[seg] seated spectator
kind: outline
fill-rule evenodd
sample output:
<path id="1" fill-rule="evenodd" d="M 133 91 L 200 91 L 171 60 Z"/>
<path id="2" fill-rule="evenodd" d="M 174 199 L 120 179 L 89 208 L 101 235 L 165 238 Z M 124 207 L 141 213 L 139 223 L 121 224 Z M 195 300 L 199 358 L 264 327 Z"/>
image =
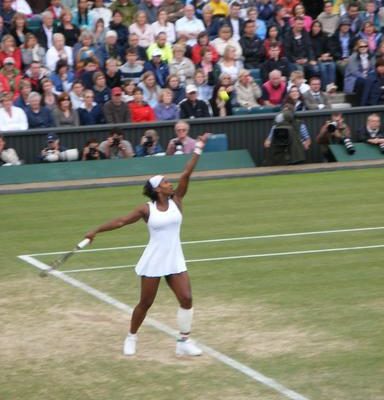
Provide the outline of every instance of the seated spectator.
<path id="1" fill-rule="evenodd" d="M 131 80 L 138 84 L 144 71 L 143 63 L 138 60 L 138 56 L 136 50 L 133 48 L 128 48 L 126 51 L 126 55 L 125 57 L 126 61 L 119 69 L 121 76 L 121 80 L 124 82 L 128 80 Z"/>
<path id="2" fill-rule="evenodd" d="M 289 32 L 291 28 L 289 22 L 290 15 L 288 15 L 287 9 L 283 6 L 277 4 L 275 10 L 274 16 L 273 17 L 270 21 L 270 25 L 275 25 L 277 28 L 279 32 L 279 36 L 284 40 L 285 35 Z"/>
<path id="3" fill-rule="evenodd" d="M 282 112 L 276 115 L 274 125 L 273 125 L 267 138 L 264 143 L 264 147 L 269 150 L 269 160 L 268 164 L 273 165 L 278 165 L 297 164 L 305 161 L 305 152 L 310 148 L 311 140 L 306 125 L 299 120 L 295 119 L 293 110 L 289 106 L 285 106 Z"/>
<path id="4" fill-rule="evenodd" d="M 248 70 L 241 70 L 239 76 L 239 80 L 235 84 L 236 100 L 238 104 L 242 107 L 248 108 L 261 107 L 257 100 L 260 99 L 262 94 L 261 88 L 255 83 Z"/>
<path id="5" fill-rule="evenodd" d="M 148 60 L 152 60 L 152 59 L 154 52 L 160 53 L 161 59 L 164 62 L 169 64 L 172 61 L 173 57 L 172 45 L 171 44 L 167 42 L 167 37 L 165 32 L 159 32 L 155 37 L 155 42 L 154 42 L 148 47 L 146 52 L 147 54 Z"/>
<path id="6" fill-rule="evenodd" d="M 13 0 L 3 0 L 1 4 L 0 15 L 2 18 L 5 29 L 9 32 L 11 25 L 12 19 L 16 12 L 13 8 Z"/>
<path id="7" fill-rule="evenodd" d="M 289 77 L 289 80 L 287 85 L 287 89 L 289 90 L 291 86 L 296 86 L 299 90 L 302 95 L 308 91 L 310 90 L 310 86 L 306 83 L 306 80 L 302 71 L 296 70 L 298 71 L 292 71 Z"/>
<path id="8" fill-rule="evenodd" d="M 362 28 L 357 37 L 362 39 L 366 41 L 368 43 L 369 53 L 373 55 L 374 54 L 375 54 L 382 38 L 382 33 L 378 32 L 374 24 L 370 21 L 365 21 L 362 26 Z"/>
<path id="9" fill-rule="evenodd" d="M 213 13 L 213 17 L 216 19 L 222 19 L 226 18 L 229 14 L 229 7 L 227 2 L 223 0 L 210 0 L 209 5 L 211 8 Z"/>
<path id="10" fill-rule="evenodd" d="M 139 45 L 139 36 L 135 33 L 131 33 L 129 34 L 128 43 L 128 47 L 134 49 L 135 49 L 136 52 L 138 57 L 138 61 L 142 63 L 143 65 L 147 61 L 146 48 L 143 47 Z"/>
<path id="11" fill-rule="evenodd" d="M 336 31 L 338 27 L 340 19 L 339 15 L 333 12 L 333 2 L 329 0 L 324 1 L 324 7 L 323 12 L 322 12 L 318 15 L 317 20 L 321 23 L 323 28 L 323 32 L 329 37 L 331 37 Z"/>
<path id="12" fill-rule="evenodd" d="M 334 156 L 329 147 L 330 144 L 344 144 L 345 138 L 351 139 L 351 131 L 348 125 L 344 121 L 343 114 L 339 112 L 335 112 L 331 114 L 331 119 L 326 121 L 322 126 L 319 133 L 316 138 L 317 143 L 320 144 L 321 150 L 323 157 L 326 162 L 335 162 L 336 160 Z"/>
<path id="13" fill-rule="evenodd" d="M 57 107 L 53 111 L 53 116 L 56 126 L 61 127 L 65 127 L 78 126 L 80 125 L 79 118 L 77 110 L 72 108 L 72 106 L 69 94 L 64 92 L 58 96 L 57 103 Z"/>
<path id="14" fill-rule="evenodd" d="M 121 73 L 119 69 L 120 63 L 119 61 L 113 58 L 111 58 L 106 61 L 105 67 L 105 71 L 106 83 L 107 87 L 111 89 L 115 87 L 121 87 L 122 82 L 121 77 Z"/>
<path id="15" fill-rule="evenodd" d="M 249 7 L 247 11 L 247 17 L 246 19 L 254 21 L 256 25 L 256 35 L 263 41 L 266 37 L 266 30 L 267 32 L 266 24 L 262 19 L 258 18 L 258 11 L 256 7 Z"/>
<path id="16" fill-rule="evenodd" d="M 53 84 L 51 80 L 47 78 L 46 78 L 41 81 L 42 87 L 42 95 L 41 104 L 46 107 L 50 110 L 52 111 L 56 108 L 57 104 L 57 96 L 54 92 L 54 88 Z"/>
<path id="17" fill-rule="evenodd" d="M 14 106 L 22 109 L 25 113 L 28 107 L 28 97 L 32 90 L 31 83 L 26 79 L 22 79 L 20 82 L 19 86 L 20 92 L 19 96 L 16 98 L 14 102 Z"/>
<path id="18" fill-rule="evenodd" d="M 122 99 L 124 103 L 128 103 L 129 101 L 133 101 L 133 93 L 136 87 L 137 87 L 134 81 L 132 80 L 126 80 L 123 85 L 123 90 Z"/>
<path id="19" fill-rule="evenodd" d="M 2 85 L 5 92 L 12 92 L 15 100 L 19 95 L 19 87 L 22 77 L 19 70 L 15 66 L 15 60 L 11 57 L 9 57 L 4 60 L 3 66 L 0 70 L 0 81 Z"/>
<path id="20" fill-rule="evenodd" d="M 196 44 L 196 40 L 199 33 L 205 30 L 203 22 L 195 16 L 195 7 L 191 4 L 186 4 L 183 10 L 184 16 L 176 21 L 175 25 L 176 35 L 177 39 L 183 41 L 187 45 L 191 47 Z"/>
<path id="21" fill-rule="evenodd" d="M 115 10 L 119 10 L 123 17 L 123 21 L 122 21 L 125 26 L 128 26 L 133 23 L 134 16 L 137 11 L 137 7 L 136 4 L 138 3 L 131 0 L 117 0 L 111 4 L 109 8 L 113 13 Z"/>
<path id="22" fill-rule="evenodd" d="M 144 64 L 144 72 L 150 71 L 155 75 L 157 84 L 161 87 L 164 88 L 169 74 L 168 64 L 162 60 L 162 52 L 158 49 L 154 49 L 152 52 L 152 57 L 149 61 Z"/>
<path id="23" fill-rule="evenodd" d="M 42 83 L 43 79 L 46 79 L 49 75 L 49 71 L 44 67 L 42 65 L 39 61 L 33 61 L 30 66 L 26 71 L 24 76 L 24 80 L 25 79 L 29 80 L 31 82 L 32 90 L 33 91 L 41 93 L 42 91 Z"/>
<path id="24" fill-rule="evenodd" d="M 82 151 L 81 159 L 84 161 L 91 161 L 105 159 L 105 155 L 99 149 L 99 144 L 97 140 L 93 138 L 90 138 L 86 143 Z"/>
<path id="25" fill-rule="evenodd" d="M 65 41 L 66 45 L 72 48 L 78 42 L 81 32 L 78 26 L 74 25 L 72 22 L 72 13 L 70 9 L 64 8 L 60 16 L 60 24 L 57 29 L 57 32 L 63 34 Z"/>
<path id="26" fill-rule="evenodd" d="M 14 148 L 8 148 L 6 145 L 6 141 L 3 135 L 0 135 L 0 166 L 8 166 L 21 165 L 22 163 L 18 156 Z"/>
<path id="27" fill-rule="evenodd" d="M 124 139 L 124 133 L 118 129 L 113 129 L 109 134 L 107 139 L 99 144 L 99 151 L 103 153 L 106 159 L 120 159 L 133 157 L 134 155 L 133 149 L 131 144 L 128 140 Z"/>
<path id="28" fill-rule="evenodd" d="M 73 57 L 75 66 L 77 70 L 84 66 L 86 60 L 93 59 L 99 57 L 98 47 L 95 42 L 94 37 L 91 31 L 84 30 L 80 35 L 78 43 L 75 44 L 73 48 Z"/>
<path id="29" fill-rule="evenodd" d="M 138 86 L 133 93 L 133 97 L 134 97 L 133 101 L 129 102 L 128 105 L 131 115 L 132 122 L 150 122 L 156 120 L 156 116 L 153 108 L 149 104 L 144 101 L 143 90 Z"/>
<path id="30" fill-rule="evenodd" d="M 177 106 L 173 101 L 173 92 L 169 89 L 166 88 L 161 91 L 159 98 L 159 102 L 154 109 L 156 120 L 161 121 L 170 120 L 174 120 L 179 119 L 179 110 Z"/>
<path id="31" fill-rule="evenodd" d="M 200 32 L 197 38 L 197 42 L 192 48 L 191 53 L 191 57 L 194 64 L 195 65 L 199 64 L 202 60 L 202 50 L 204 49 L 208 49 L 211 51 L 212 57 L 212 62 L 215 63 L 219 60 L 219 56 L 214 46 L 211 45 L 209 41 L 209 37 L 206 31 L 202 31 L 204 32 Z"/>
<path id="32" fill-rule="evenodd" d="M 63 13 L 64 8 L 62 4 L 61 5 L 61 0 L 50 0 L 50 4 L 47 8 L 47 10 L 51 12 L 54 19 L 55 26 L 56 25 L 58 25 L 60 21 L 61 14 Z"/>
<path id="33" fill-rule="evenodd" d="M 122 97 L 123 93 L 121 87 L 114 87 L 111 91 L 111 99 L 105 103 L 103 108 L 105 117 L 106 123 L 110 124 L 127 123 L 131 121 L 130 113 L 127 105 L 123 102 Z"/>
<path id="34" fill-rule="evenodd" d="M 229 45 L 225 48 L 222 59 L 218 63 L 221 73 L 225 73 L 231 76 L 232 81 L 235 82 L 237 81 L 240 71 L 243 67 L 242 61 L 236 59 L 236 50 L 233 46 Z"/>
<path id="35" fill-rule="evenodd" d="M 179 78 L 181 86 L 185 86 L 193 81 L 193 76 L 195 71 L 195 67 L 191 60 L 185 56 L 185 46 L 178 44 L 173 45 L 173 59 L 169 66 L 169 73 L 173 75 L 177 75 Z"/>
<path id="36" fill-rule="evenodd" d="M 32 33 L 28 32 L 25 36 L 24 44 L 20 47 L 22 55 L 22 62 L 24 69 L 28 69 L 33 61 L 37 61 L 43 63 L 45 62 L 45 54 L 46 52 L 44 48 L 38 44 L 36 36 Z"/>
<path id="37" fill-rule="evenodd" d="M 281 56 L 284 56 L 284 47 L 282 41 L 282 36 L 281 38 L 279 27 L 275 24 L 273 24 L 268 27 L 266 39 L 263 41 L 264 49 L 264 53 L 267 59 L 270 58 L 270 48 L 273 47 L 279 47 Z"/>
<path id="38" fill-rule="evenodd" d="M 104 21 L 103 18 L 98 18 L 100 19 L 97 19 L 91 31 L 95 45 L 99 47 L 103 47 L 105 43 L 106 37 L 106 35 L 109 30 L 106 26 Z"/>
<path id="39" fill-rule="evenodd" d="M 54 127 L 55 123 L 51 111 L 46 107 L 41 105 L 42 97 L 39 93 L 35 92 L 31 92 L 29 96 L 28 95 L 28 100 L 29 106 L 26 113 L 27 116 L 29 129 L 47 128 Z"/>
<path id="40" fill-rule="evenodd" d="M 214 64 L 212 61 L 212 53 L 210 49 L 208 48 L 204 48 L 206 49 L 202 49 L 202 60 L 197 66 L 197 68 L 203 71 L 208 84 L 208 85 L 213 86 L 215 86 L 218 80 L 218 78 L 221 72 L 220 66 L 218 64 Z"/>
<path id="41" fill-rule="evenodd" d="M 112 30 L 108 30 L 105 37 L 105 43 L 99 46 L 98 52 L 100 55 L 100 67 L 104 67 L 107 59 L 113 58 L 121 62 L 124 60 L 124 49 L 119 46 L 117 42 L 118 37 L 116 32 Z"/>
<path id="42" fill-rule="evenodd" d="M 232 31 L 231 27 L 227 25 L 223 25 L 219 30 L 218 37 L 211 42 L 212 46 L 216 49 L 217 53 L 222 57 L 224 53 L 225 48 L 229 45 L 235 47 L 235 57 L 238 61 L 242 56 L 242 49 L 238 41 L 235 41 L 232 37 Z"/>
<path id="43" fill-rule="evenodd" d="M 167 88 L 171 90 L 173 94 L 173 97 L 172 102 L 176 104 L 178 104 L 183 100 L 186 98 L 185 87 L 180 84 L 180 80 L 177 74 L 170 74 L 168 77 L 166 87 Z"/>
<path id="44" fill-rule="evenodd" d="M 255 22 L 251 20 L 247 20 L 244 25 L 244 31 L 240 40 L 240 44 L 242 49 L 242 53 L 244 58 L 244 68 L 249 69 L 259 68 L 265 59 L 265 51 L 263 41 L 258 38 L 256 34 L 256 27 Z"/>
<path id="45" fill-rule="evenodd" d="M 88 89 L 84 91 L 84 102 L 78 109 L 79 116 L 80 120 L 80 125 L 94 125 L 101 124 L 105 123 L 105 118 L 101 106 L 94 101 L 94 94 L 92 90 Z"/>
<path id="46" fill-rule="evenodd" d="M 297 86 L 291 85 L 287 92 L 287 94 L 284 100 L 283 101 L 283 109 L 286 104 L 288 104 L 292 108 L 294 112 L 298 111 L 302 111 L 306 110 L 302 94 L 301 94 L 299 89 Z"/>
<path id="47" fill-rule="evenodd" d="M 180 117 L 184 119 L 211 117 L 207 103 L 201 100 L 198 100 L 197 95 L 197 89 L 195 85 L 189 84 L 186 88 L 186 98 L 179 104 L 180 110 Z"/>
<path id="48" fill-rule="evenodd" d="M 81 107 L 83 105 L 84 101 L 84 88 L 83 83 L 79 80 L 75 80 L 73 83 L 71 91 L 69 93 L 73 109 L 77 109 Z"/>
<path id="49" fill-rule="evenodd" d="M 358 132 L 358 139 L 360 142 L 364 142 L 369 144 L 374 145 L 379 147 L 381 152 L 384 153 L 384 131 L 381 126 L 381 120 L 379 115 L 375 113 L 368 115 L 367 119 L 366 126 L 359 129 Z"/>
<path id="50" fill-rule="evenodd" d="M 138 37 L 138 45 L 146 49 L 152 43 L 153 39 L 153 31 L 151 25 L 147 23 L 147 16 L 145 11 L 140 10 L 135 14 L 134 23 L 129 26 L 129 34 L 135 33 Z"/>
<path id="51" fill-rule="evenodd" d="M 262 86 L 262 98 L 265 106 L 277 106 L 281 105 L 286 93 L 287 83 L 283 80 L 281 72 L 278 70 L 274 70 L 269 73 L 269 80 L 265 82 Z"/>
<path id="52" fill-rule="evenodd" d="M 224 25 L 228 25 L 230 26 L 233 33 L 232 37 L 233 37 L 234 40 L 239 41 L 243 33 L 244 27 L 244 19 L 240 17 L 241 6 L 240 5 L 237 1 L 234 1 L 230 3 L 229 15 L 220 22 Z"/>
<path id="53" fill-rule="evenodd" d="M 363 106 L 379 105 L 384 104 L 384 58 L 379 58 L 376 62 L 376 67 L 374 72 L 369 73 L 365 82 L 363 90 L 363 94 L 361 100 L 360 105 Z"/>
<path id="54" fill-rule="evenodd" d="M 365 10 L 361 11 L 360 14 L 360 18 L 364 25 L 364 22 L 368 21 L 372 22 L 374 26 L 377 31 L 380 31 L 381 27 L 381 23 L 380 19 L 382 18 L 382 12 L 383 10 L 378 9 L 378 5 L 381 9 L 382 5 L 378 3 L 378 4 L 373 0 L 368 0 L 364 5 Z M 362 31 L 365 29 L 363 28 L 360 30 Z"/>
<path id="55" fill-rule="evenodd" d="M 55 71 L 50 76 L 53 86 L 53 92 L 58 95 L 64 92 L 68 92 L 71 90 L 75 77 L 74 73 L 70 70 L 66 60 L 59 60 L 56 65 Z"/>
<path id="56" fill-rule="evenodd" d="M 232 105 L 235 101 L 236 96 L 235 87 L 232 80 L 230 75 L 226 73 L 222 73 L 220 76 L 216 85 L 213 89 L 212 96 L 210 103 L 214 116 L 220 116 L 220 117 L 232 115 Z"/>
<path id="57" fill-rule="evenodd" d="M 162 10 L 163 9 L 167 11 L 168 16 L 168 20 L 173 23 L 175 23 L 179 18 L 183 17 L 184 13 L 183 8 L 183 4 L 181 1 L 177 0 L 164 0 L 161 5 Z"/>
<path id="58" fill-rule="evenodd" d="M 356 43 L 354 52 L 352 54 L 348 59 L 348 63 L 345 69 L 344 80 L 344 92 L 347 94 L 356 93 L 357 97 L 361 99 L 364 88 L 365 82 L 367 77 L 370 72 L 374 71 L 375 61 L 375 57 L 370 55 L 369 52 L 368 43 L 360 38 Z"/>
<path id="59" fill-rule="evenodd" d="M 13 106 L 12 102 L 13 98 L 11 93 L 6 93 L 2 99 L 2 106 L 0 109 L 0 131 L 10 131 L 27 130 L 28 126 L 27 117 L 23 109 Z"/>
<path id="60" fill-rule="evenodd" d="M 277 6 L 285 7 L 284 8 L 286 11 L 286 16 L 288 17 L 292 17 L 293 15 L 293 11 L 295 6 L 300 3 L 300 0 L 277 0 L 276 3 Z"/>
<path id="61" fill-rule="evenodd" d="M 19 47 L 24 44 L 25 39 L 25 35 L 28 33 L 27 24 L 27 18 L 25 14 L 19 13 L 18 12 L 13 16 L 11 24 L 10 33 L 14 38 L 16 42 L 16 46 Z"/>
<path id="62" fill-rule="evenodd" d="M 104 1 L 102 0 L 95 0 L 94 3 L 92 10 L 90 12 L 91 18 L 92 16 L 93 21 L 97 21 L 100 18 L 102 18 L 105 26 L 109 26 L 112 16 L 112 11 L 108 8 L 104 6 Z"/>
<path id="63" fill-rule="evenodd" d="M 148 24 L 152 24 L 156 21 L 158 5 L 162 2 L 160 1 L 160 2 L 156 0 L 155 1 L 151 0 L 140 0 L 138 7 L 138 10 L 143 11 L 146 13 Z"/>
<path id="64" fill-rule="evenodd" d="M 158 141 L 159 139 L 157 132 L 153 128 L 145 131 L 140 141 L 140 144 L 135 147 L 136 157 L 159 155 L 164 154 L 164 151 Z"/>
<path id="65" fill-rule="evenodd" d="M 55 33 L 53 36 L 53 45 L 47 50 L 46 57 L 46 66 L 51 72 L 55 71 L 57 62 L 60 60 L 66 60 L 70 68 L 73 68 L 74 64 L 72 48 L 66 45 L 64 35 L 60 33 Z"/>
<path id="66" fill-rule="evenodd" d="M 98 71 L 94 73 L 93 78 L 94 85 L 93 87 L 94 97 L 95 95 L 94 100 L 97 104 L 102 105 L 103 105 L 111 99 L 111 89 L 107 87 L 106 83 L 106 79 L 104 73 L 100 71 Z"/>
<path id="67" fill-rule="evenodd" d="M 142 89 L 144 97 L 144 101 L 148 103 L 151 108 L 155 108 L 158 103 L 158 99 L 161 89 L 158 85 L 157 85 L 155 76 L 152 71 L 147 71 L 142 75 L 142 79 L 138 86 Z"/>
<path id="68" fill-rule="evenodd" d="M 176 40 L 175 26 L 172 22 L 168 21 L 168 14 L 165 8 L 160 8 L 157 13 L 157 19 L 156 21 L 152 23 L 151 28 L 152 27 L 153 34 L 155 37 L 157 36 L 162 32 L 166 34 L 166 39 L 167 43 L 171 44 L 175 42 Z"/>
<path id="69" fill-rule="evenodd" d="M 72 23 L 76 26 L 82 31 L 90 31 L 94 25 L 94 22 L 88 7 L 88 1 L 86 0 L 78 0 L 76 9 L 73 9 L 72 18 Z"/>
<path id="70" fill-rule="evenodd" d="M 175 131 L 176 137 L 170 140 L 167 147 L 166 152 L 167 155 L 182 154 L 189 154 L 193 152 L 197 141 L 189 136 L 190 126 L 188 122 L 180 120 L 175 125 Z"/>
<path id="71" fill-rule="evenodd" d="M 121 11 L 117 9 L 113 11 L 112 15 L 112 19 L 109 26 L 109 29 L 115 31 L 117 34 L 117 45 L 121 48 L 119 49 L 124 49 L 127 45 L 127 40 L 129 33 L 128 28 L 124 23 L 123 19 L 124 17 Z"/>
<path id="72" fill-rule="evenodd" d="M 212 9 L 209 4 L 205 4 L 207 5 L 203 6 L 202 13 L 202 20 L 205 30 L 207 33 L 210 41 L 215 39 L 218 35 L 218 31 L 220 27 L 220 22 L 217 18 L 213 18 L 213 13 Z"/>
<path id="73" fill-rule="evenodd" d="M 211 99 L 213 90 L 213 86 L 209 85 L 208 86 L 208 81 L 202 69 L 197 69 L 195 73 L 194 82 L 193 84 L 196 86 L 198 93 L 197 97 L 199 98 L 197 99 L 207 102 Z"/>
<path id="74" fill-rule="evenodd" d="M 56 134 L 52 133 L 53 134 L 48 134 L 47 139 L 47 141 L 45 147 L 41 150 L 40 157 L 40 161 L 43 162 L 57 162 L 62 160 L 61 155 L 62 152 L 66 150 L 66 148 L 60 144 L 60 140 L 58 136 Z"/>
<path id="75" fill-rule="evenodd" d="M 271 46 L 269 49 L 268 56 L 267 60 L 261 65 L 261 77 L 263 82 L 267 81 L 270 72 L 274 70 L 279 70 L 282 74 L 283 77 L 287 78 L 289 77 L 290 67 L 288 60 L 284 57 L 281 56 L 281 51 L 279 46 Z"/>
<path id="76" fill-rule="evenodd" d="M 14 61 L 14 65 L 17 70 L 22 71 L 22 66 L 21 49 L 16 46 L 16 42 L 13 36 L 8 34 L 1 39 L 0 50 L 0 67 L 3 67 L 6 59 L 12 58 Z"/>
<path id="77" fill-rule="evenodd" d="M 294 19 L 295 17 L 299 17 L 303 18 L 304 24 L 304 29 L 308 32 L 310 32 L 313 21 L 311 17 L 310 16 L 305 14 L 305 9 L 302 3 L 298 3 L 293 9 L 292 17 L 291 17 L 289 21 L 292 27 L 294 24 Z"/>
<path id="78" fill-rule="evenodd" d="M 260 19 L 267 23 L 273 18 L 275 10 L 275 2 L 271 0 L 262 0 L 264 1 L 260 1 L 257 5 L 257 9 L 258 13 Z"/>
<path id="79" fill-rule="evenodd" d="M 306 110 L 315 110 L 330 109 L 331 105 L 327 93 L 321 91 L 321 81 L 319 77 L 312 77 L 309 82 L 310 90 L 303 94 L 303 98 Z"/>

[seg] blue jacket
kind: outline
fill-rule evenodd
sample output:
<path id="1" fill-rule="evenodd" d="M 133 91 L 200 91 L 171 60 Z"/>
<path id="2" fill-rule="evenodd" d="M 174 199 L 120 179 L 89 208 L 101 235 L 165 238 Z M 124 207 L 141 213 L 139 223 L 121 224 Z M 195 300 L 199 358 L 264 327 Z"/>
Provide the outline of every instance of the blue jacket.
<path id="1" fill-rule="evenodd" d="M 56 91 L 61 93 L 66 91 L 65 90 L 63 86 L 63 82 L 60 78 L 58 74 L 54 73 L 53 72 L 50 76 L 50 78 L 52 81 Z M 69 83 L 73 83 L 75 77 L 73 72 L 72 71 L 68 71 L 67 76 L 67 82 Z"/>
<path id="2" fill-rule="evenodd" d="M 55 127 L 55 124 L 51 111 L 47 108 L 43 106 L 38 113 L 33 112 L 30 108 L 31 107 L 28 107 L 26 113 L 28 121 L 28 124 L 30 129 Z"/>
<path id="3" fill-rule="evenodd" d="M 164 88 L 166 84 L 166 80 L 167 80 L 169 74 L 169 70 L 168 66 L 165 62 L 161 62 L 159 66 L 157 67 L 152 63 L 154 62 L 149 61 L 144 64 L 144 72 L 149 71 L 153 72 L 156 78 L 157 84 L 163 88 Z"/>
<path id="4" fill-rule="evenodd" d="M 78 109 L 79 117 L 80 121 L 80 125 L 92 125 L 101 124 L 105 123 L 105 119 L 101 106 L 97 104 L 89 111 L 82 107 Z"/>
<path id="5" fill-rule="evenodd" d="M 375 105 L 384 104 L 384 91 L 381 89 L 384 84 L 384 77 L 380 77 L 376 71 L 369 73 L 365 81 L 363 93 L 360 105 L 363 106 L 368 106 Z"/>

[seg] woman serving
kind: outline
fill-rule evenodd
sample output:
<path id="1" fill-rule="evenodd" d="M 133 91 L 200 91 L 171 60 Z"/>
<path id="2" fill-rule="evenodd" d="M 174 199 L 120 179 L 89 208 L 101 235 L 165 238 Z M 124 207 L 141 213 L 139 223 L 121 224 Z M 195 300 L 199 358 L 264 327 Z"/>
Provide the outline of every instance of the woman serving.
<path id="1" fill-rule="evenodd" d="M 177 321 L 180 333 L 176 346 L 176 355 L 200 356 L 202 352 L 189 338 L 193 315 L 191 287 L 180 240 L 180 228 L 182 221 L 182 200 L 187 191 L 190 177 L 196 165 L 208 138 L 208 134 L 206 133 L 198 138 L 192 157 L 188 162 L 180 178 L 178 186 L 175 190 L 171 183 L 162 175 L 153 176 L 145 184 L 143 194 L 152 200 L 139 206 L 126 216 L 120 217 L 104 224 L 86 234 L 86 238 L 93 240 L 98 233 L 117 229 L 143 219 L 147 224 L 150 236 L 149 242 L 142 255 L 136 267 L 136 272 L 141 278 L 141 293 L 139 302 L 134 309 L 131 320 L 130 331 L 124 342 L 124 347 L 123 351 L 125 355 L 132 355 L 136 354 L 137 332 L 145 318 L 147 312 L 153 303 L 157 293 L 161 277 L 165 277 L 167 283 L 175 295 L 179 303 L 179 308 L 177 314 Z"/>

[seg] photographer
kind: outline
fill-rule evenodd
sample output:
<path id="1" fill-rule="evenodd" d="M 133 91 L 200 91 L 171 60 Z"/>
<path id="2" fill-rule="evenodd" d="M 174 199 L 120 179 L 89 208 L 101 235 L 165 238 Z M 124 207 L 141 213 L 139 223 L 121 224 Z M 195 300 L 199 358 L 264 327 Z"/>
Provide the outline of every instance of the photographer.
<path id="1" fill-rule="evenodd" d="M 40 161 L 45 162 L 56 162 L 61 161 L 60 153 L 61 153 L 67 149 L 60 145 L 60 141 L 57 135 L 53 133 L 52 134 L 48 134 L 47 139 L 47 145 L 43 149 L 41 152 L 40 157 Z"/>
<path id="2" fill-rule="evenodd" d="M 133 157 L 134 155 L 131 143 L 125 139 L 122 131 L 115 129 L 110 132 L 108 139 L 100 143 L 99 147 L 99 151 L 103 152 L 106 159 L 126 158 Z"/>
<path id="3" fill-rule="evenodd" d="M 140 144 L 136 146 L 135 150 L 136 154 L 136 157 L 150 156 L 155 155 L 161 155 L 164 151 L 161 146 L 158 142 L 158 135 L 156 131 L 151 129 L 145 131 L 141 139 Z"/>
<path id="4" fill-rule="evenodd" d="M 170 140 L 167 147 L 166 153 L 167 155 L 188 154 L 192 153 L 194 150 L 196 141 L 189 136 L 190 125 L 186 121 L 180 120 L 175 125 L 175 129 L 176 137 Z"/>
<path id="5" fill-rule="evenodd" d="M 6 142 L 4 136 L 0 135 L 0 166 L 2 166 L 21 165 L 22 163 L 19 158 L 16 152 L 13 148 L 9 148 L 6 146 Z"/>
<path id="6" fill-rule="evenodd" d="M 105 159 L 105 155 L 99 149 L 99 144 L 97 140 L 92 138 L 87 141 L 87 142 L 82 152 L 82 160 L 85 161 L 89 161 L 96 160 Z"/>
<path id="7" fill-rule="evenodd" d="M 323 157 L 326 162 L 335 162 L 336 160 L 334 156 L 329 147 L 330 144 L 344 144 L 348 153 L 352 155 L 355 151 L 353 144 L 351 140 L 351 131 L 344 121 L 343 115 L 339 111 L 331 114 L 331 119 L 326 121 L 321 128 L 319 133 L 316 139 L 317 143 L 320 144 Z"/>
<path id="8" fill-rule="evenodd" d="M 368 115 L 367 119 L 366 126 L 362 128 L 358 131 L 358 135 L 359 141 L 378 146 L 384 155 L 384 132 L 381 126 L 381 121 L 379 115 L 375 113 Z"/>

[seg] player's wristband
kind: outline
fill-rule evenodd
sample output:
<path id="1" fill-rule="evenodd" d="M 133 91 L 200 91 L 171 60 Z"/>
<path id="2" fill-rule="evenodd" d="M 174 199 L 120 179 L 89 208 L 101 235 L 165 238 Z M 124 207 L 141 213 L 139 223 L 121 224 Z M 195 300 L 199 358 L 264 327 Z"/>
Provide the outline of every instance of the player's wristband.
<path id="1" fill-rule="evenodd" d="M 194 153 L 198 155 L 201 155 L 203 151 L 203 149 L 201 148 L 196 146 L 194 150 Z"/>

